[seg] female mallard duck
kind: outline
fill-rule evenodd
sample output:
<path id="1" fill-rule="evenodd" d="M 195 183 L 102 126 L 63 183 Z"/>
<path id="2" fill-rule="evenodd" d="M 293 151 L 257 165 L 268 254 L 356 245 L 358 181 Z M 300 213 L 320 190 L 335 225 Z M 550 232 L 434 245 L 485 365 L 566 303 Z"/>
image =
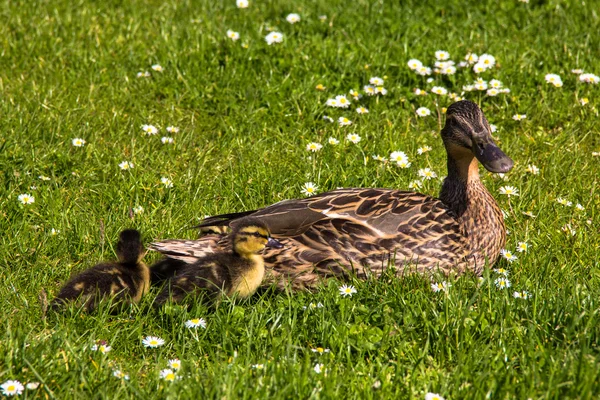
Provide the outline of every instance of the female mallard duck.
<path id="1" fill-rule="evenodd" d="M 80 273 L 65 284 L 53 302 L 53 308 L 57 309 L 62 305 L 74 301 L 91 311 L 96 307 L 98 302 L 103 298 L 114 297 L 118 302 L 127 303 L 137 303 L 150 287 L 150 270 L 142 260 L 145 252 L 140 233 L 136 230 L 123 230 L 120 235 L 116 250 L 118 258 L 118 262 L 111 262 L 101 263 Z"/>
<path id="2" fill-rule="evenodd" d="M 270 232 L 264 223 L 257 219 L 247 218 L 237 224 L 230 236 L 232 251 L 212 253 L 183 268 L 169 281 L 169 285 L 165 287 L 155 300 L 155 306 L 159 307 L 170 299 L 174 302 L 179 302 L 189 295 L 197 295 L 205 293 L 214 298 L 222 294 L 229 296 L 236 294 L 242 298 L 247 298 L 255 292 L 262 282 L 265 270 L 263 257 L 260 253 L 267 247 L 274 248 L 281 248 L 282 246 L 278 241 L 270 237 Z"/>
<path id="3" fill-rule="evenodd" d="M 389 264 L 394 265 L 400 273 L 410 270 L 422 272 L 439 270 L 445 273 L 461 273 L 468 270 L 480 275 L 486 262 L 491 265 L 495 262 L 506 240 L 503 216 L 496 202 L 479 179 L 478 161 L 490 172 L 505 173 L 512 168 L 513 162 L 493 141 L 489 124 L 479 107 L 469 100 L 453 103 L 447 110 L 445 127 L 440 131 L 447 154 L 448 175 L 443 184 L 439 199 L 417 193 L 388 189 L 339 189 L 304 199 L 286 200 L 258 210 L 217 216 L 205 219 L 199 227 L 220 226 L 235 227 L 249 217 L 260 219 L 283 245 L 283 249 L 269 249 L 264 256 L 266 265 L 274 281 L 283 286 L 290 282 L 293 288 L 311 287 L 322 277 L 333 276 L 343 277 L 352 271 L 360 278 L 380 274 Z M 228 238 L 222 235 L 210 234 L 195 240 L 168 240 L 152 244 L 151 248 L 159 251 L 169 258 L 191 263 L 199 258 L 228 246 Z"/>

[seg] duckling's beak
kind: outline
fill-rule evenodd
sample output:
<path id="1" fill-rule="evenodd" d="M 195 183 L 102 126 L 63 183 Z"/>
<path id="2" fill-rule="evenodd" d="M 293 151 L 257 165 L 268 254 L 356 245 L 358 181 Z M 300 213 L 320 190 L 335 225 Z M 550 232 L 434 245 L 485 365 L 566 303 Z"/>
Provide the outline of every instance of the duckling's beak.
<path id="1" fill-rule="evenodd" d="M 483 141 L 479 142 L 474 140 L 472 151 L 475 156 L 482 165 L 489 171 L 495 173 L 505 173 L 511 170 L 514 164 L 513 160 L 509 157 L 490 139 L 489 141 Z"/>
<path id="2" fill-rule="evenodd" d="M 267 247 L 280 249 L 278 248 L 283 248 L 283 245 L 277 240 L 269 236 L 268 241 L 265 246 Z"/>

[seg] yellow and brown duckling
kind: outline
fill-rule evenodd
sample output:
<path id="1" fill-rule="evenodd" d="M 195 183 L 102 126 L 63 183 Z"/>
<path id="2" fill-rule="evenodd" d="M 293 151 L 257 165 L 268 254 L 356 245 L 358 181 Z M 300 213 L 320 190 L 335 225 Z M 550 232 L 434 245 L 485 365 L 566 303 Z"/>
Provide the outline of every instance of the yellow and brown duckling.
<path id="1" fill-rule="evenodd" d="M 265 273 L 264 262 L 261 252 L 267 247 L 274 248 L 282 248 L 281 244 L 270 236 L 269 230 L 264 223 L 254 219 L 248 219 L 235 228 L 228 237 L 233 250 L 214 253 L 200 259 L 196 262 L 181 269 L 177 275 L 171 279 L 169 283 L 158 296 L 155 301 L 155 306 L 161 306 L 170 299 L 174 302 L 179 302 L 189 295 L 196 296 L 205 293 L 212 298 L 217 298 L 224 294 L 228 296 L 237 295 L 242 298 L 247 298 L 255 292 L 262 282 Z"/>
<path id="2" fill-rule="evenodd" d="M 116 250 L 119 261 L 101 263 L 78 274 L 64 285 L 52 304 L 55 309 L 70 302 L 74 302 L 89 311 L 94 310 L 101 299 L 111 297 L 121 303 L 138 303 L 142 297 L 150 289 L 150 273 L 149 269 L 142 259 L 145 254 L 145 249 L 142 243 L 140 233 L 134 229 L 121 231 Z"/>

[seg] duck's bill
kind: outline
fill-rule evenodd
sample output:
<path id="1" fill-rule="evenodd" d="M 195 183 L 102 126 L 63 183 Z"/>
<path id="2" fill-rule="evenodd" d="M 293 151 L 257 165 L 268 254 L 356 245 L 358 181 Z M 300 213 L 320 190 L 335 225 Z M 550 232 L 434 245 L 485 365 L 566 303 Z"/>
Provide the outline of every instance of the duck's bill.
<path id="1" fill-rule="evenodd" d="M 489 142 L 473 150 L 473 152 L 480 163 L 489 171 L 495 173 L 505 173 L 511 170 L 514 164 L 513 160 L 509 157 L 493 142 Z"/>
<path id="2" fill-rule="evenodd" d="M 269 237 L 267 242 L 266 247 L 272 248 L 276 248 L 278 249 L 283 247 L 283 245 L 277 240 L 271 237 Z"/>

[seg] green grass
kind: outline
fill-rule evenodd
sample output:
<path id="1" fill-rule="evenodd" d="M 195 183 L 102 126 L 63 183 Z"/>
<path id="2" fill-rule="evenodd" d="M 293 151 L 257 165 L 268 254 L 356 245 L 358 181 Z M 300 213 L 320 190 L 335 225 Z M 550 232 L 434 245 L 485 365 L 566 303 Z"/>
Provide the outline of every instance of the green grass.
<path id="1" fill-rule="evenodd" d="M 530 1 L 435 2 L 331 1 L 253 1 L 248 9 L 237 9 L 234 1 L 58 1 L 2 2 L 0 32 L 0 281 L 0 381 L 42 382 L 40 388 L 23 395 L 42 398 L 423 398 L 427 391 L 449 398 L 539 399 L 592 398 L 600 394 L 600 296 L 597 176 L 600 146 L 597 126 L 599 86 L 580 83 L 570 69 L 579 68 L 598 74 L 599 23 L 597 2 Z M 469 69 L 428 83 L 405 66 L 411 57 L 432 65 L 436 49 L 448 50 L 457 63 L 469 52 L 494 54 L 499 66 L 482 77 L 500 79 L 512 92 L 492 98 L 475 91 L 464 95 L 482 106 L 502 147 L 517 163 L 504 181 L 485 172 L 482 179 L 508 214 L 509 249 L 526 240 L 531 248 L 512 265 L 503 260 L 497 264 L 510 270 L 511 289 L 499 290 L 492 284 L 497 275 L 487 270 L 482 283 L 470 275 L 453 280 L 448 294 L 431 292 L 429 280 L 419 277 L 356 281 L 357 295 L 342 299 L 333 280 L 312 294 L 283 294 L 267 289 L 246 302 L 223 302 L 215 311 L 198 306 L 188 312 L 176 307 L 157 312 L 149 308 L 156 289 L 132 313 L 53 314 L 42 320 L 38 295 L 43 288 L 51 299 L 69 276 L 113 255 L 118 231 L 131 226 L 141 230 L 147 241 L 196 236 L 188 227 L 204 215 L 258 208 L 286 198 L 301 197 L 302 184 L 311 180 L 323 191 L 339 187 L 390 187 L 406 189 L 424 166 L 445 176 L 445 159 L 437 117 L 416 118 L 415 110 L 422 105 L 436 111 L 451 104 L 449 97 L 415 97 L 412 88 L 430 89 L 435 83 L 456 92 L 476 77 Z M 360 99 L 370 112 L 361 116 L 350 110 L 325 108 L 326 99 L 366 85 L 371 76 L 385 77 L 386 96 Z M 388 155 L 395 150 L 406 151 L 413 164 L 408 170 L 372 161 L 372 154 Z M 182 359 L 181 379 L 171 383 L 158 378 L 170 357 Z M 285 42 L 268 47 L 263 40 L 270 26 L 284 33 Z M 182 323 L 195 316 L 207 319 L 208 328 L 190 332 Z M 167 345 L 145 350 L 140 341 L 145 335 L 161 336 Z M 322 120 L 323 115 L 350 117 L 354 126 L 342 128 Z M 160 140 L 169 124 L 180 128 L 173 145 L 163 145 Z M 114 348 L 106 355 L 91 352 L 88 347 L 102 338 Z M 545 73 L 560 73 L 565 85 L 558 89 L 544 82 Z M 521 196 L 508 199 L 497 192 L 504 184 L 518 187 Z M 140 126 L 149 123 L 162 129 L 158 136 L 143 136 Z M 582 204 L 584 212 L 556 203 L 557 196 Z M 441 183 L 427 181 L 421 192 L 436 195 Z M 16 198 L 23 193 L 35 195 L 35 203 L 24 207 Z M 532 298 L 525 301 L 512 298 L 513 289 L 530 291 Z M 292 26 L 284 20 L 289 12 L 299 12 L 303 21 Z M 304 148 L 312 140 L 325 146 L 313 155 Z M 128 382 L 112 377 L 114 367 L 131 375 Z M 224 35 L 228 28 L 240 32 L 241 40 L 235 43 Z M 118 164 L 126 159 L 136 165 L 131 171 L 119 171 Z M 356 145 L 343 139 L 351 131 L 363 139 Z M 321 345 L 332 352 L 318 357 L 310 349 Z M 70 145 L 76 136 L 88 141 L 82 149 Z M 432 145 L 433 151 L 418 157 L 418 146 Z M 526 173 L 528 163 L 540 167 L 539 176 Z M 336 148 L 326 144 L 330 135 L 342 141 Z M 166 189 L 159 178 L 169 177 L 175 186 Z M 151 78 L 136 78 L 137 71 L 151 71 Z M 326 373 L 314 373 L 314 364 L 323 363 Z M 576 231 L 573 237 L 562 231 L 567 223 Z M 510 118 L 517 113 L 528 115 L 519 123 Z M 145 208 L 141 215 L 129 212 L 136 205 Z M 164 67 L 162 74 L 149 69 L 157 63 Z M 319 82 L 328 88 L 324 93 L 314 89 Z M 303 308 L 321 302 L 323 308 Z"/>

